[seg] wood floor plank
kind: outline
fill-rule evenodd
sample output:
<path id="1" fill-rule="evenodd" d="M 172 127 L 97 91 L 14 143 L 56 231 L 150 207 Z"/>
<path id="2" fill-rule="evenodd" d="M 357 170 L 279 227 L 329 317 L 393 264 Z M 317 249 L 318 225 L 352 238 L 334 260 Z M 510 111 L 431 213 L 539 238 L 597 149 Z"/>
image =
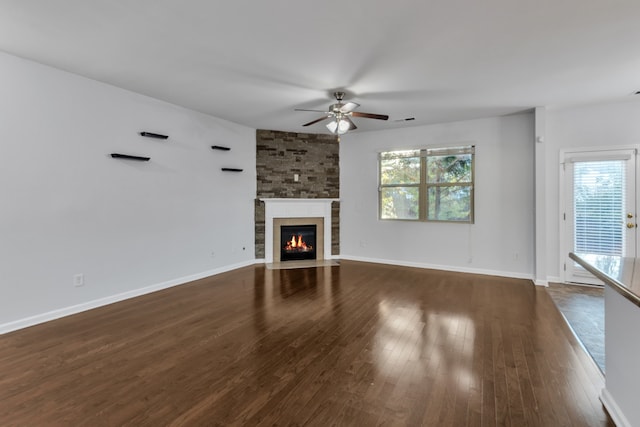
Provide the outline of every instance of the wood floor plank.
<path id="1" fill-rule="evenodd" d="M 547 294 L 529 281 L 341 260 L 340 266 L 270 271 L 262 266 L 251 266 L 0 336 L 0 426 L 44 425 L 49 426 L 319 425 L 487 426 L 492 425 L 543 426 L 613 426 L 598 399 L 603 377 L 570 331 Z"/>

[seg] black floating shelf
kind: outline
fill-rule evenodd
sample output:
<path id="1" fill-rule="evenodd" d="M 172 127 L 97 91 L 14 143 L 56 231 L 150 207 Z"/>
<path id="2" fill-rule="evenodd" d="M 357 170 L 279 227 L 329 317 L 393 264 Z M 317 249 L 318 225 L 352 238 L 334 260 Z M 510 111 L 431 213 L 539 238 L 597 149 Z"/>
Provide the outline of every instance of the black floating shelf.
<path id="1" fill-rule="evenodd" d="M 228 151 L 232 149 L 229 147 L 214 145 L 210 147 L 214 150 Z"/>
<path id="2" fill-rule="evenodd" d="M 111 156 L 112 158 L 116 158 L 132 160 L 141 161 L 149 161 L 150 157 L 135 156 L 117 153 L 112 153 Z"/>
<path id="3" fill-rule="evenodd" d="M 234 168 L 221 168 L 222 171 L 229 172 L 242 172 L 243 170 L 244 169 Z"/>
<path id="4" fill-rule="evenodd" d="M 159 134 L 143 131 L 144 132 L 140 132 L 140 135 L 144 137 L 154 138 L 157 139 L 161 139 L 166 140 L 168 137 L 168 135 L 165 135 Z"/>

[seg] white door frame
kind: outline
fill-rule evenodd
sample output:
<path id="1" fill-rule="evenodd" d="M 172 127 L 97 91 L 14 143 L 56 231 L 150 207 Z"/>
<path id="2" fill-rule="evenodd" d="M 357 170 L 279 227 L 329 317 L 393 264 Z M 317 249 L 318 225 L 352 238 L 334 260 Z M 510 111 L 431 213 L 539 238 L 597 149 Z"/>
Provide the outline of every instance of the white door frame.
<path id="1" fill-rule="evenodd" d="M 566 265 L 567 255 L 573 248 L 572 242 L 567 242 L 567 226 L 568 222 L 565 217 L 568 210 L 567 205 L 566 190 L 567 186 L 565 170 L 566 159 L 578 155 L 583 155 L 588 156 L 589 154 L 596 155 L 601 152 L 605 157 L 607 152 L 611 152 L 629 150 L 633 150 L 636 152 L 634 160 L 636 164 L 635 188 L 636 194 L 636 205 L 639 197 L 640 187 L 638 184 L 638 167 L 637 163 L 640 145 L 625 145 L 621 146 L 607 146 L 581 147 L 561 149 L 559 153 L 559 209 L 558 215 L 559 225 L 559 246 L 560 250 L 559 257 L 559 266 L 560 278 L 562 282 L 567 282 Z M 636 238 L 636 246 L 640 246 L 640 238 Z M 636 247 L 636 253 L 640 254 L 640 251 Z M 637 205 L 634 210 L 637 212 Z"/>

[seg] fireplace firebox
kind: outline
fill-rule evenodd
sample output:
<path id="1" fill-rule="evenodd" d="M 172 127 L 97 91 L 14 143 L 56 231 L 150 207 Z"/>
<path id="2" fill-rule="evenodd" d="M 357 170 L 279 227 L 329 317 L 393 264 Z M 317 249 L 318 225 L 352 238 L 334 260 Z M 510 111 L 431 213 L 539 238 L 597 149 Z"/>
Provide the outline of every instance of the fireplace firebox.
<path id="1" fill-rule="evenodd" d="M 280 261 L 305 260 L 316 260 L 316 224 L 311 225 L 282 225 L 280 229 L 281 237 L 281 252 Z"/>

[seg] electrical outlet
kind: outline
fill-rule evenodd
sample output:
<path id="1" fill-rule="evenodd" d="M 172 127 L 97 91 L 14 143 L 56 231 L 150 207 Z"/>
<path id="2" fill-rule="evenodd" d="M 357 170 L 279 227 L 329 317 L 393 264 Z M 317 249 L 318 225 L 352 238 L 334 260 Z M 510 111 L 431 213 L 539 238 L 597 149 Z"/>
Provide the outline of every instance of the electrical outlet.
<path id="1" fill-rule="evenodd" d="M 82 274 L 75 274 L 73 278 L 73 282 L 75 287 L 79 287 L 84 286 L 84 275 Z"/>

